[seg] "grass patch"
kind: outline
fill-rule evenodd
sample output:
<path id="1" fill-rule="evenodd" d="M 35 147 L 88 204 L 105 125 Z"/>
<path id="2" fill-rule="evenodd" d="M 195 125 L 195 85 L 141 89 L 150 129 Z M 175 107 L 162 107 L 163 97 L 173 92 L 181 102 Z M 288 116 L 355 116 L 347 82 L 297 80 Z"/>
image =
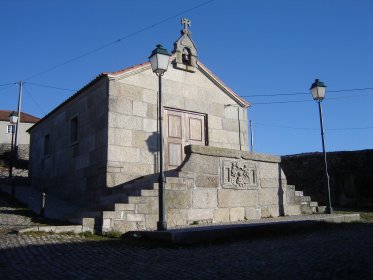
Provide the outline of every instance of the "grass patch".
<path id="1" fill-rule="evenodd" d="M 361 218 L 363 221 L 372 222 L 373 222 L 373 213 L 369 212 L 364 212 L 360 213 Z"/>

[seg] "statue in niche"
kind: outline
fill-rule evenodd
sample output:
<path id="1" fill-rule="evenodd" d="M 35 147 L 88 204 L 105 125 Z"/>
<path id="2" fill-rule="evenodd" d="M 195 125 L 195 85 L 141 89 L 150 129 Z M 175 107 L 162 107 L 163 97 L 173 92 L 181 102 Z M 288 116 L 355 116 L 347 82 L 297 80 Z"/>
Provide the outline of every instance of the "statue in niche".
<path id="1" fill-rule="evenodd" d="M 184 49 L 183 47 L 182 56 L 182 60 L 183 64 L 187 65 L 191 65 L 191 52 L 189 48 L 185 47 Z"/>
<path id="2" fill-rule="evenodd" d="M 195 45 L 191 37 L 191 33 L 189 29 L 191 25 L 191 21 L 189 19 L 183 18 L 181 22 L 184 27 L 181 32 L 182 36 L 174 43 L 174 51 L 172 51 L 176 54 L 176 58 L 174 64 L 175 68 L 184 70 L 190 72 L 195 72 L 197 68 L 197 50 Z"/>

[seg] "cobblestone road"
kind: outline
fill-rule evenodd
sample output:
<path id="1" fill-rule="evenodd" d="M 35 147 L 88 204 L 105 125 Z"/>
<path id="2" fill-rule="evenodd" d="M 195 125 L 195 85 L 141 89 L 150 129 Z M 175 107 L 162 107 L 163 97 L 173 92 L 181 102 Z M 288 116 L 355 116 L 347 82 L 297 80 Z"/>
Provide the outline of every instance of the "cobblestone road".
<path id="1" fill-rule="evenodd" d="M 373 279 L 373 224 L 357 224 L 326 226 L 310 232 L 300 232 L 277 236 L 273 234 L 251 240 L 236 240 L 200 246 L 176 247 L 156 244 L 131 242 L 120 240 L 110 240 L 92 241 L 79 236 L 61 235 L 18 235 L 11 232 L 23 225 L 32 225 L 31 219 L 18 214 L 16 210 L 0 198 L 0 279 L 150 279 Z"/>

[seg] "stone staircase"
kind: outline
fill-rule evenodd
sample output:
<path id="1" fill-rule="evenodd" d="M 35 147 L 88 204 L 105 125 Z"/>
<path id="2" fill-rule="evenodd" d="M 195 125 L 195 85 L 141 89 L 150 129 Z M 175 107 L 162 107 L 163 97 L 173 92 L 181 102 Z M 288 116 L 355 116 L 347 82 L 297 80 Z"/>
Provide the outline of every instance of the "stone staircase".
<path id="1" fill-rule="evenodd" d="M 107 194 L 101 197 L 99 207 L 90 211 L 75 213 L 75 217 L 67 219 L 71 222 L 82 225 L 98 233 L 103 233 L 111 231 L 125 232 L 133 230 L 156 229 L 156 225 L 158 220 L 158 194 L 159 188 L 158 183 L 153 183 L 158 180 L 153 176 L 139 179 L 114 190 Z M 284 209 L 285 215 L 293 215 L 325 213 L 325 206 L 319 206 L 317 202 L 311 201 L 310 196 L 304 196 L 302 191 L 296 191 L 294 185 L 287 185 L 284 191 Z M 184 172 L 173 172 L 170 177 L 166 177 L 165 190 L 184 190 L 190 188 L 194 181 L 192 173 Z M 173 203 L 177 205 L 178 201 L 168 201 L 166 192 L 166 201 L 171 208 L 176 206 L 169 205 Z M 177 224 L 169 224 L 170 227 L 177 225 Z"/>
<path id="2" fill-rule="evenodd" d="M 151 176 L 138 179 L 119 188 L 113 190 L 109 193 L 101 197 L 99 205 L 94 209 L 88 211 L 76 213 L 70 217 L 66 217 L 68 221 L 76 224 L 80 224 L 98 233 L 104 233 L 110 231 L 126 232 L 132 230 L 137 230 L 155 228 L 158 220 L 158 196 L 159 188 L 158 183 L 154 183 L 158 176 Z M 167 172 L 168 175 L 179 176 L 177 177 L 166 177 L 165 189 L 170 189 L 174 190 L 180 188 L 186 189 L 187 185 L 185 181 L 188 180 L 188 172 Z"/>
<path id="3" fill-rule="evenodd" d="M 285 215 L 291 215 L 310 214 L 325 213 L 325 206 L 320 206 L 319 207 L 318 202 L 312 201 L 310 196 L 304 196 L 303 191 L 296 191 L 294 185 L 287 185 L 286 188 L 286 198 Z"/>

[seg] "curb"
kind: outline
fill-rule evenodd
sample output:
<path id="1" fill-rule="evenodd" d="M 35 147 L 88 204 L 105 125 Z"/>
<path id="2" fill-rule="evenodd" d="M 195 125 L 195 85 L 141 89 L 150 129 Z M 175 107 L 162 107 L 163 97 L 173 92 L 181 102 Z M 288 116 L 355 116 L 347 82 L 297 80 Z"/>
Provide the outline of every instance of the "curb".
<path id="1" fill-rule="evenodd" d="M 38 226 L 21 229 L 16 232 L 20 234 L 30 232 L 37 232 L 56 233 L 63 233 L 72 232 L 76 234 L 84 233 L 85 232 L 89 232 L 94 233 L 93 229 L 91 228 L 80 225 L 70 225 L 66 226 Z"/>
<path id="2" fill-rule="evenodd" d="M 328 223 L 348 223 L 360 221 L 360 214 L 338 214 L 329 216 L 312 218 L 301 220 L 296 220 L 261 223 L 239 224 L 212 226 L 207 226 L 192 228 L 173 229 L 162 231 L 131 231 L 126 233 L 125 237 L 136 239 L 149 239 L 167 242 L 177 244 L 193 244 L 213 241 L 232 238 L 262 236 L 269 233 L 281 233 L 292 232 L 298 230 L 308 230 L 313 228 L 318 225 Z"/>

